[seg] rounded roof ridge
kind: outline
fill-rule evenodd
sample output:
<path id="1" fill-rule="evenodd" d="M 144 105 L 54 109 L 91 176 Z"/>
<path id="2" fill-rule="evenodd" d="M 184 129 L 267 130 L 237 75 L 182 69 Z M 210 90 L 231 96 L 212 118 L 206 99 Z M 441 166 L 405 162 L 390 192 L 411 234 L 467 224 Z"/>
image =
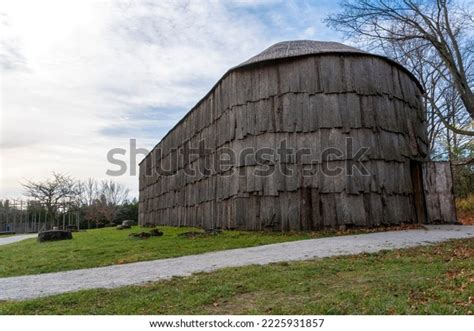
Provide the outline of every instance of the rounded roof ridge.
<path id="1" fill-rule="evenodd" d="M 409 75 L 409 76 L 417 85 L 422 93 L 426 92 L 415 75 L 400 63 L 386 56 L 367 52 L 354 47 L 343 44 L 338 42 L 328 41 L 300 40 L 294 40 L 292 41 L 287 41 L 279 42 L 267 48 L 263 51 L 238 65 L 229 69 L 225 76 L 230 72 L 262 63 L 276 61 L 282 59 L 322 54 L 350 54 L 370 56 L 380 58 L 394 65 Z"/>
<path id="2" fill-rule="evenodd" d="M 307 55 L 327 53 L 357 53 L 371 55 L 371 54 L 351 46 L 336 42 L 328 41 L 300 40 L 296 40 L 292 41 L 287 41 L 279 42 L 269 47 L 260 53 L 254 56 L 242 63 L 232 68 L 234 69 L 260 62 L 286 58 Z"/>

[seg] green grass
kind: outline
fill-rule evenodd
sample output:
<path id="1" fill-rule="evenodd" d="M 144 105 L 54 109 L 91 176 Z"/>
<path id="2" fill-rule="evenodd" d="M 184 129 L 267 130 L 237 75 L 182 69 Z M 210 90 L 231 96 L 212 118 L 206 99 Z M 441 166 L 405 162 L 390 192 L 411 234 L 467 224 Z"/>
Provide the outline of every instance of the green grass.
<path id="1" fill-rule="evenodd" d="M 401 250 L 301 262 L 230 268 L 207 274 L 203 273 L 140 286 L 131 286 L 108 290 L 90 290 L 19 302 L 0 302 L 0 314 L 472 314 L 474 289 L 474 239 L 445 242 L 437 245 Z"/>
<path id="2" fill-rule="evenodd" d="M 192 228 L 163 227 L 159 229 L 165 233 L 162 237 L 154 237 L 144 240 L 132 239 L 127 236 L 132 232 L 146 231 L 147 229 L 136 227 L 130 230 L 117 230 L 113 228 L 96 229 L 83 232 L 73 233 L 73 240 L 44 243 L 38 243 L 35 238 L 8 245 L 0 246 L 0 277 L 45 273 L 118 264 L 188 255 L 220 250 L 253 246 L 304 239 L 326 235 L 330 233 L 295 233 L 289 234 L 262 232 L 225 231 L 221 234 L 215 236 L 192 238 L 179 237 L 178 234 L 189 231 L 200 231 Z"/>

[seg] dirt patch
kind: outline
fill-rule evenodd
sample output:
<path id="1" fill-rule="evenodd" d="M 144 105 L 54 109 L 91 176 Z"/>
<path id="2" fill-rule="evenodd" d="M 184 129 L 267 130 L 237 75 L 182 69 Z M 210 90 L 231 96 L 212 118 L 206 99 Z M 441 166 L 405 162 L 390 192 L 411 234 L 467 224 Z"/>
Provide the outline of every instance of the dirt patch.
<path id="1" fill-rule="evenodd" d="M 147 239 L 151 237 L 158 237 L 163 235 L 163 231 L 162 233 L 158 228 L 152 228 L 154 229 L 150 229 L 149 232 L 145 232 L 131 233 L 130 232 L 129 237 L 137 239 Z"/>
<path id="2" fill-rule="evenodd" d="M 257 302 L 258 296 L 256 292 L 252 293 L 237 293 L 232 297 L 228 299 L 217 299 L 209 306 L 208 310 L 210 314 L 219 315 L 225 315 L 229 314 L 233 315 L 238 314 L 246 314 L 247 311 L 252 310 L 253 307 L 257 307 Z"/>
<path id="3" fill-rule="evenodd" d="M 461 224 L 466 225 L 474 225 L 474 215 L 473 213 L 465 212 L 458 212 L 458 220 Z"/>
<path id="4" fill-rule="evenodd" d="M 218 235 L 222 233 L 222 230 L 218 229 L 207 229 L 209 230 L 199 231 L 194 231 L 186 232 L 178 234 L 178 237 L 186 238 L 190 238 L 190 239 L 194 238 L 198 238 L 209 237 Z"/>
<path id="5" fill-rule="evenodd" d="M 381 232 L 396 231 L 400 231 L 421 229 L 425 229 L 425 226 L 421 224 L 400 224 L 402 225 L 387 226 L 383 225 L 369 228 L 365 227 L 349 226 L 345 225 L 341 226 L 337 229 L 332 229 L 316 231 L 311 233 L 311 236 L 316 238 L 318 237 L 348 235 L 361 234 L 376 233 Z"/>

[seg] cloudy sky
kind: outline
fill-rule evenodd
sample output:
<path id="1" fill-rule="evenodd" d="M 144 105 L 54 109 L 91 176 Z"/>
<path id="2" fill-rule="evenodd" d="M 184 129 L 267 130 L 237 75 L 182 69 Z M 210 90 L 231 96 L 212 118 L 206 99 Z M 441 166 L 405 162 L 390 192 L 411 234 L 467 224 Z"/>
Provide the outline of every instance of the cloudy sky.
<path id="1" fill-rule="evenodd" d="M 138 147 L 151 149 L 164 135 L 212 86 L 229 68 L 256 54 L 276 42 L 295 39 L 329 40 L 342 41 L 342 37 L 327 28 L 323 21 L 327 14 L 337 10 L 333 0 L 294 1 L 257 1 L 245 0 L 223 1 L 145 1 L 136 0 L 92 1 L 2 0 L 0 7 L 0 93 L 1 100 L 0 171 L 0 198 L 21 196 L 22 190 L 20 182 L 26 179 L 44 179 L 54 171 L 65 173 L 80 179 L 91 177 L 105 180 L 107 169 L 116 170 L 116 166 L 108 163 L 106 157 L 108 151 L 114 148 L 127 149 L 127 156 L 120 157 L 128 162 L 129 140 L 136 139 Z M 129 186 L 133 197 L 137 195 L 137 177 L 128 174 L 114 179 Z"/>

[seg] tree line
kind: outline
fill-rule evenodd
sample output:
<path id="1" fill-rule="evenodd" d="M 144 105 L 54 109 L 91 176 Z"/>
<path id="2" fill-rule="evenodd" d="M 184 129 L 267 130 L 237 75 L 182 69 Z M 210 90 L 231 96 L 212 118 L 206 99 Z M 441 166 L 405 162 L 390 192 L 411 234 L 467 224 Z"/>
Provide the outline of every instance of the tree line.
<path id="1" fill-rule="evenodd" d="M 132 220 L 137 222 L 138 218 L 138 201 L 134 198 L 129 200 L 129 189 L 125 186 L 112 180 L 99 180 L 92 178 L 85 180 L 77 180 L 70 176 L 64 174 L 53 172 L 51 177 L 44 180 L 37 181 L 27 180 L 22 184 L 25 196 L 32 198 L 55 224 L 60 224 L 60 216 L 72 212 L 79 212 L 81 223 L 81 228 L 101 227 L 118 223 L 124 220 Z"/>

